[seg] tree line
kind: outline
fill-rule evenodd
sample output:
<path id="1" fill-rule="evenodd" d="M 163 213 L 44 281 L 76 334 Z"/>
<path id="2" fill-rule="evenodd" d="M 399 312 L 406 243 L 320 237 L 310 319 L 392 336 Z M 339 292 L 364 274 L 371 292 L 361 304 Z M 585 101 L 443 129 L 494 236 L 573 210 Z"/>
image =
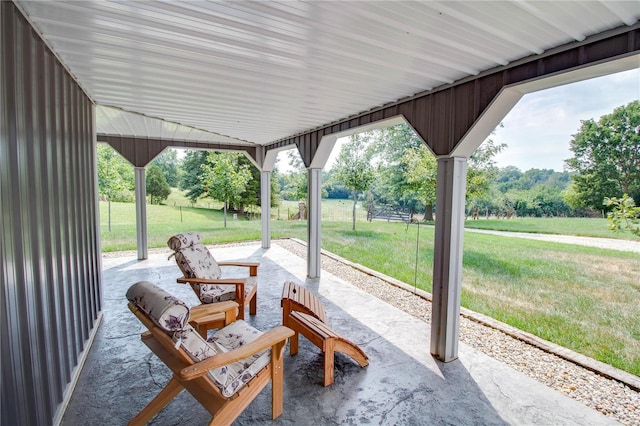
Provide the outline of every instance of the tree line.
<path id="1" fill-rule="evenodd" d="M 501 217 L 520 216 L 594 216 L 613 211 L 617 204 L 609 200 L 640 200 L 640 101 L 635 101 L 595 120 L 583 120 L 577 133 L 572 136 L 569 147 L 575 156 L 565 161 L 565 171 L 559 172 L 548 169 L 534 169 L 522 171 L 512 166 L 498 168 L 493 158 L 507 146 L 487 139 L 467 162 L 467 215 L 474 218 L 488 215 Z M 353 199 L 355 212 L 357 202 L 399 206 L 423 213 L 425 220 L 432 220 L 435 204 L 436 159 L 422 141 L 408 125 L 399 125 L 351 136 L 342 147 L 332 168 L 323 172 L 323 197 Z M 161 203 L 169 196 L 172 187 L 181 189 L 192 202 L 206 196 L 222 202 L 225 208 L 241 211 L 249 206 L 260 206 L 260 173 L 244 155 L 191 150 L 179 159 L 176 150 L 165 151 L 147 167 L 147 193 L 152 203 Z M 98 144 L 98 174 L 100 195 L 111 201 L 133 201 L 134 176 L 132 167 L 108 146 Z M 307 173 L 297 152 L 293 150 L 288 153 L 288 172 L 276 170 L 272 173 L 272 206 L 277 206 L 280 200 L 305 200 L 307 193 Z"/>

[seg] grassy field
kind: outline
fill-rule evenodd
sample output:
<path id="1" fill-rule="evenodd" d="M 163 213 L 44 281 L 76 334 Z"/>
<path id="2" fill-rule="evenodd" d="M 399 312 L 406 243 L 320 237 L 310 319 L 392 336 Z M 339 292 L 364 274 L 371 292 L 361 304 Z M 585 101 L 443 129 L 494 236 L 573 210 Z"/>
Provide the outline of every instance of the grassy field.
<path id="1" fill-rule="evenodd" d="M 640 257 L 636 254 L 530 240 L 471 233 L 465 233 L 464 241 L 462 305 L 553 342 L 640 376 Z M 345 224 L 330 223 L 322 225 L 323 248 L 358 263 L 430 292 L 433 262 L 433 228 L 421 227 L 417 254 L 418 262 L 415 269 L 417 227 L 383 223 L 363 223 L 358 232 L 349 231 Z"/>
<path id="2" fill-rule="evenodd" d="M 640 258 L 637 254 L 473 233 L 465 233 L 462 305 L 569 348 L 640 376 Z M 433 227 L 423 225 L 419 226 L 379 221 L 367 223 L 359 212 L 357 231 L 351 231 L 351 202 L 333 200 L 323 206 L 322 243 L 324 248 L 341 256 L 431 292 L 433 252 Z M 241 218 L 236 221 L 229 219 L 225 230 L 221 211 L 200 208 L 147 205 L 149 247 L 166 247 L 166 241 L 174 233 L 191 230 L 202 231 L 206 243 L 260 239 L 260 221 Z M 101 203 L 101 215 L 103 251 L 135 249 L 135 212 L 133 204 L 111 204 L 112 231 L 107 230 L 107 203 Z M 581 229 L 593 237 L 606 222 L 595 218 L 593 223 L 577 219 L 578 225 L 572 225 L 570 219 L 536 219 L 511 220 L 511 231 Z M 306 240 L 306 221 L 276 220 L 271 221 L 272 238 L 295 237 Z M 327 219 L 327 213 L 346 216 L 342 221 Z M 610 237 L 616 235 L 607 230 L 604 236 Z"/>
<path id="3" fill-rule="evenodd" d="M 176 233 L 192 230 L 201 232 L 207 243 L 261 239 L 261 222 L 254 212 L 249 209 L 247 217 L 240 217 L 235 222 L 230 214 L 227 218 L 227 228 L 225 229 L 221 203 L 212 201 L 199 201 L 193 204 L 175 190 L 164 205 L 147 205 L 148 237 L 149 247 L 164 247 L 168 237 Z M 135 210 L 135 203 L 114 203 L 100 202 L 102 248 L 104 252 L 127 250 L 136 249 Z M 279 207 L 272 208 L 272 238 L 293 236 L 301 237 L 306 235 L 306 221 L 286 220 L 299 211 L 298 202 L 283 201 Z M 352 213 L 352 201 L 344 200 L 324 200 L 322 207 L 322 221 L 351 221 Z M 358 223 L 366 220 L 366 211 L 358 203 L 357 216 Z"/>
<path id="4" fill-rule="evenodd" d="M 216 210 L 200 208 L 160 205 L 147 205 L 148 235 L 148 247 L 166 247 L 166 243 L 169 237 L 179 232 L 194 231 L 201 232 L 206 243 L 217 243 L 248 240 L 261 240 L 261 220 L 251 220 L 241 217 L 234 221 L 230 214 L 227 218 L 227 227 L 224 228 L 223 212 Z M 135 205 L 130 203 L 111 203 L 111 231 L 109 231 L 108 206 L 107 202 L 100 202 L 102 251 L 106 252 L 126 250 L 132 250 L 136 248 Z M 300 228 L 299 236 L 306 235 L 306 221 L 286 221 L 287 229 L 293 229 Z M 272 238 L 288 237 L 288 233 L 279 232 L 281 222 L 273 221 L 272 228 Z"/>

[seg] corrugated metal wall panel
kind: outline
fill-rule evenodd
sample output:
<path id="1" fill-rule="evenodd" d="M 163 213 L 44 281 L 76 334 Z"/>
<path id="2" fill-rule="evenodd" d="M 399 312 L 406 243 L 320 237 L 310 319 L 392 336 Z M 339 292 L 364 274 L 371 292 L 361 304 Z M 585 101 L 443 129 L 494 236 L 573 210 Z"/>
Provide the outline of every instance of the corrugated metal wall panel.
<path id="1" fill-rule="evenodd" d="M 91 102 L 11 2 L 0 2 L 1 37 L 1 66 L 0 203 L 2 210 L 0 310 L 2 347 L 2 424 L 52 424 L 72 375 L 101 310 L 100 261 L 96 193 L 96 170 L 93 108 Z"/>

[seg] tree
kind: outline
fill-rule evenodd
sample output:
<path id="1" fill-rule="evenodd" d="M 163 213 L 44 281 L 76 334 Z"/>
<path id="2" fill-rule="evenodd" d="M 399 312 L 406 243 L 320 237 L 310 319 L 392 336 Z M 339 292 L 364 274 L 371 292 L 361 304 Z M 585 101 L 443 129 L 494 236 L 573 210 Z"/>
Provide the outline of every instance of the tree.
<path id="1" fill-rule="evenodd" d="M 280 192 L 284 200 L 288 200 L 301 201 L 306 200 L 308 193 L 308 176 L 306 168 L 296 148 L 287 151 L 290 169 L 288 173 L 281 173 L 278 175 Z M 328 195 L 327 187 L 333 183 L 329 182 L 324 184 L 321 190 L 321 196 L 325 199 Z M 323 182 L 327 182 L 326 178 L 328 174 L 323 171 Z"/>
<path id="2" fill-rule="evenodd" d="M 408 124 L 401 124 L 370 132 L 371 143 L 368 149 L 369 155 L 376 164 L 377 172 L 377 178 L 370 189 L 378 203 L 404 206 L 416 209 L 420 207 L 425 198 L 420 198 L 416 193 L 414 184 L 407 182 L 406 176 L 409 167 L 406 154 L 409 149 L 418 150 L 425 144 Z"/>
<path id="3" fill-rule="evenodd" d="M 576 212 L 570 206 L 566 200 L 573 196 L 573 192 L 569 186 L 571 178 L 568 172 L 557 172 L 551 169 L 539 169 L 533 168 L 523 172 L 513 166 L 508 166 L 498 170 L 495 180 L 491 185 L 491 189 L 493 200 L 500 200 L 500 194 L 509 194 L 509 199 L 513 202 L 510 208 L 514 209 L 518 216 L 568 216 Z M 494 202 L 484 208 L 506 211 L 505 206 Z"/>
<path id="4" fill-rule="evenodd" d="M 307 176 L 305 172 L 293 171 L 282 176 L 282 195 L 284 199 L 298 201 L 305 200 L 307 195 Z"/>
<path id="5" fill-rule="evenodd" d="M 208 163 L 201 166 L 203 172 L 201 178 L 206 193 L 212 198 L 223 202 L 224 216 L 224 226 L 226 229 L 227 223 L 227 210 L 229 205 L 240 201 L 242 193 L 245 191 L 247 184 L 251 178 L 251 173 L 247 165 L 239 165 L 238 156 L 242 154 L 225 152 L 221 153 L 213 152 L 208 155 Z"/>
<path id="6" fill-rule="evenodd" d="M 367 154 L 367 150 L 369 138 L 365 133 L 351 136 L 349 141 L 343 145 L 336 162 L 335 167 L 335 179 L 343 183 L 346 187 L 352 191 L 353 199 L 352 226 L 352 230 L 355 230 L 356 213 L 357 203 L 357 195 L 359 191 L 367 191 L 375 178 L 375 173 L 373 168 L 370 163 L 370 158 Z"/>
<path id="7" fill-rule="evenodd" d="M 246 168 L 249 172 L 250 177 L 236 202 L 235 202 L 230 206 L 237 210 L 244 211 L 247 206 L 258 206 L 261 204 L 260 197 L 261 191 L 260 187 L 261 183 L 260 176 L 260 172 L 243 153 L 236 156 L 237 164 L 236 162 L 237 168 Z M 273 193 L 272 196 L 272 200 L 271 204 L 273 205 Z"/>
<path id="8" fill-rule="evenodd" d="M 631 198 L 640 199 L 640 101 L 634 101 L 624 106 L 618 107 L 610 114 L 602 116 L 597 122 L 592 119 L 581 121 L 581 126 L 570 142 L 570 148 L 575 157 L 564 161 L 568 169 L 577 172 L 573 177 L 575 191 L 577 196 L 575 202 L 581 207 L 600 209 L 604 198 L 628 194 Z"/>
<path id="9" fill-rule="evenodd" d="M 168 148 L 159 155 L 151 164 L 159 166 L 169 186 L 174 188 L 178 187 L 179 181 L 179 168 L 180 162 L 177 156 L 177 151 L 174 149 Z"/>
<path id="10" fill-rule="evenodd" d="M 167 199 L 167 198 L 171 193 L 171 189 L 160 167 L 156 165 L 152 164 L 147 168 L 146 175 L 146 190 L 148 195 L 150 196 L 151 204 L 159 204 Z"/>
<path id="11" fill-rule="evenodd" d="M 425 221 L 433 221 L 433 206 L 436 200 L 436 187 L 437 165 L 436 159 L 425 145 L 421 144 L 418 148 L 409 148 L 402 160 L 407 166 L 404 173 L 404 177 L 409 185 L 408 189 L 414 192 L 425 204 Z"/>
<path id="12" fill-rule="evenodd" d="M 410 207 L 415 209 L 424 204 L 427 221 L 432 219 L 433 204 L 435 203 L 437 162 L 420 138 L 410 126 L 404 124 L 366 133 L 372 142 L 367 150 L 369 158 L 377 162 L 378 176 L 371 190 L 379 202 Z M 470 157 L 467 173 L 467 199 L 472 203 L 477 203 L 489 193 L 490 185 L 497 173 L 494 157 L 507 145 L 503 144 L 497 145 L 490 138 Z"/>
<path id="13" fill-rule="evenodd" d="M 207 151 L 199 150 L 188 150 L 186 153 L 181 165 L 182 171 L 179 183 L 179 189 L 186 191 L 187 198 L 193 203 L 201 196 L 205 193 L 204 185 L 200 177 L 202 172 L 202 166 L 207 163 L 208 153 Z"/>
<path id="14" fill-rule="evenodd" d="M 498 168 L 496 167 L 494 157 L 506 147 L 506 144 L 497 144 L 490 138 L 483 142 L 479 148 L 473 153 L 469 159 L 468 163 L 466 181 L 466 197 L 468 205 L 472 205 L 489 192 L 491 183 L 493 182 L 498 174 Z"/>
<path id="15" fill-rule="evenodd" d="M 640 207 L 636 207 L 633 199 L 626 194 L 624 194 L 622 198 L 611 197 L 611 198 L 606 197 L 604 200 L 604 205 L 614 209 L 608 214 L 609 228 L 614 231 L 618 232 L 622 229 L 622 224 L 624 221 L 625 228 L 640 238 Z"/>
<path id="16" fill-rule="evenodd" d="M 108 145 L 100 143 L 97 146 L 97 164 L 98 186 L 99 194 L 103 196 L 109 201 L 131 202 L 135 199 L 132 193 L 135 185 L 134 180 L 133 167 L 125 160 L 112 148 Z"/>
<path id="17" fill-rule="evenodd" d="M 335 169 L 333 168 L 328 171 L 323 170 L 322 175 L 323 186 L 323 190 L 326 190 L 326 198 L 333 199 L 348 199 L 351 194 L 350 190 L 341 182 L 336 181 L 334 177 L 335 173 Z"/>
<path id="18" fill-rule="evenodd" d="M 507 166 L 498 170 L 498 174 L 495 180 L 498 190 L 503 193 L 507 192 L 508 190 L 516 188 L 523 174 L 520 169 L 514 166 Z"/>
<path id="19" fill-rule="evenodd" d="M 286 153 L 291 170 L 288 173 L 280 174 L 281 184 L 281 193 L 283 198 L 287 200 L 301 201 L 306 199 L 308 188 L 306 169 L 297 149 L 290 149 Z"/>

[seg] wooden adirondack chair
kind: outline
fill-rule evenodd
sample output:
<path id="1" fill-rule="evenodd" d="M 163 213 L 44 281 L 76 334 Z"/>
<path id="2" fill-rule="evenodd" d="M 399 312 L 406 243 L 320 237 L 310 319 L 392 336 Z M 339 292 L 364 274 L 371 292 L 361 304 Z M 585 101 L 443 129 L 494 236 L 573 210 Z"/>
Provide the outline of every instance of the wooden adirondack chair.
<path id="1" fill-rule="evenodd" d="M 142 281 L 131 286 L 127 293 L 129 308 L 148 329 L 141 337 L 143 342 L 172 370 L 173 376 L 163 390 L 138 414 L 131 420 L 130 425 L 143 425 L 157 414 L 177 395 L 185 388 L 213 416 L 209 424 L 230 425 L 271 380 L 272 384 L 272 419 L 277 418 L 283 411 L 283 351 L 289 337 L 293 335 L 293 331 L 285 327 L 278 327 L 265 333 L 260 332 L 240 319 L 224 327 L 206 340 L 189 325 L 189 309 L 185 304 L 150 282 Z"/>
<path id="2" fill-rule="evenodd" d="M 245 306 L 249 304 L 250 315 L 255 315 L 257 310 L 257 272 L 260 262 L 217 262 L 206 247 L 201 242 L 201 235 L 196 232 L 187 232 L 189 233 L 177 234 L 169 239 L 167 244 L 174 252 L 176 262 L 183 274 L 183 278 L 179 278 L 176 282 L 189 284 L 199 299 L 203 304 L 213 303 L 230 300 L 235 300 L 239 306 L 238 319 L 244 319 Z M 222 268 L 227 266 L 242 267 L 249 269 L 249 275 L 245 277 L 222 278 Z"/>

